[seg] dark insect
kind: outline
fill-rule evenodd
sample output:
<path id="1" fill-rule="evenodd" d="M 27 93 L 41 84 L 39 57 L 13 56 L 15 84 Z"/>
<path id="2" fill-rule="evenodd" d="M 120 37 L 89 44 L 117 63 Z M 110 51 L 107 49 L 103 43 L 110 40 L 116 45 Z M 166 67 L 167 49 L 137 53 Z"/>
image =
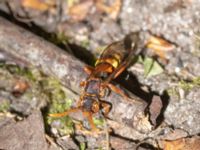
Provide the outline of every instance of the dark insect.
<path id="1" fill-rule="evenodd" d="M 84 69 L 88 75 L 87 79 L 79 84 L 84 88 L 83 92 L 80 97 L 80 99 L 77 105 L 77 107 L 69 109 L 66 112 L 54 114 L 50 114 L 50 116 L 56 117 L 60 117 L 65 116 L 71 113 L 76 112 L 81 110 L 84 116 L 87 117 L 91 127 L 92 131 L 94 131 L 98 130 L 95 125 L 92 119 L 93 114 L 97 113 L 101 111 L 105 117 L 107 115 L 111 109 L 111 105 L 103 100 L 106 96 L 107 96 L 106 91 L 111 90 L 125 98 L 125 100 L 132 100 L 129 96 L 124 93 L 124 91 L 117 87 L 112 84 L 111 85 L 111 80 L 115 79 L 117 77 L 125 70 L 132 60 L 132 58 L 136 55 L 137 51 L 137 45 L 139 38 L 139 36 L 137 32 L 133 33 L 125 38 L 121 41 L 115 42 L 107 46 L 107 47 L 103 52 L 100 57 L 96 62 L 94 68 L 88 66 L 84 68 Z"/>

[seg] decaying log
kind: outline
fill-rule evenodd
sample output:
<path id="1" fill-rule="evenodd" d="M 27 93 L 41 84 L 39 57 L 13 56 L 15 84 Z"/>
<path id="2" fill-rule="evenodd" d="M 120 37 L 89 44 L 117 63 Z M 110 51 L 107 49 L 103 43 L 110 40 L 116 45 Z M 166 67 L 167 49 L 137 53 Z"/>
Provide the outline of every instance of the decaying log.
<path id="1" fill-rule="evenodd" d="M 7 119 L 4 123 L 1 124 L 0 133 L 0 149 L 27 149 L 32 150 L 36 149 L 41 150 L 41 149 L 45 150 L 49 149 L 48 144 L 45 139 L 44 132 L 44 127 L 42 115 L 40 111 L 34 111 L 28 118 L 22 121 L 16 122 L 12 119 L 11 118 Z"/>
<path id="2" fill-rule="evenodd" d="M 2 18 L 0 18 L 0 50 L 10 54 L 22 60 L 28 64 L 39 67 L 44 71 L 42 72 L 60 79 L 64 85 L 68 88 L 73 92 L 80 95 L 80 85 L 79 87 L 80 82 L 84 80 L 88 76 L 83 70 L 85 64 L 80 61 L 74 57 L 63 51 L 54 45 L 35 35 L 9 22 Z M 149 132 L 152 128 L 151 124 L 144 112 L 147 106 L 147 103 L 141 100 L 142 103 L 129 103 L 124 100 L 121 96 L 111 92 L 110 96 L 108 96 L 106 100 L 112 104 L 112 109 L 109 114 L 109 118 L 119 123 L 120 124 L 128 126 L 137 131 L 145 133 Z M 141 99 L 133 95 L 132 93 L 131 96 L 134 99 Z M 116 133 L 118 126 L 113 126 Z M 76 103 L 78 99 L 74 99 L 74 103 Z M 144 134 L 141 134 L 143 139 L 145 137 Z"/>

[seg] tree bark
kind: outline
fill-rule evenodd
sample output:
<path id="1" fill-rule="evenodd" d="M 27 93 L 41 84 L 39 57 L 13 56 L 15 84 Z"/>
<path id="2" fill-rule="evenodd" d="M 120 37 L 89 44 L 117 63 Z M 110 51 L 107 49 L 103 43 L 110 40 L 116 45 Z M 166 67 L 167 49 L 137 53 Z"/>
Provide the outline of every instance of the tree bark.
<path id="1" fill-rule="evenodd" d="M 81 81 L 85 80 L 87 76 L 83 69 L 85 64 L 61 49 L 39 37 L 22 28 L 15 25 L 0 17 L 0 50 L 7 53 L 12 55 L 17 58 L 24 61 L 27 64 L 37 67 L 41 68 L 43 72 L 49 75 L 60 79 L 62 83 L 74 93 L 79 95 L 81 89 L 79 85 Z M 142 100 L 134 95 L 130 93 L 133 99 L 141 100 L 141 103 L 129 103 L 124 100 L 124 98 L 117 94 L 111 92 L 111 94 L 105 99 L 112 104 L 112 109 L 108 117 L 113 120 L 124 126 L 124 125 L 142 133 L 146 133 L 150 131 L 153 127 L 150 122 L 148 118 L 144 113 L 147 106 L 147 103 Z M 117 133 L 118 126 L 112 126 Z M 78 99 L 74 99 L 74 103 L 76 103 Z M 146 137 L 142 134 L 142 139 Z"/>

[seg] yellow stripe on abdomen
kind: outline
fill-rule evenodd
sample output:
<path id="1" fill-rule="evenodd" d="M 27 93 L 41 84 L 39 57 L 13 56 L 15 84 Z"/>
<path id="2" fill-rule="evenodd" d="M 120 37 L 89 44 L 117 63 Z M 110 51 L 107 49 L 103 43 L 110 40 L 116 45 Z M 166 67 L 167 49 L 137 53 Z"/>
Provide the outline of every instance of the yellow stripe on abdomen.
<path id="1" fill-rule="evenodd" d="M 117 68 L 118 67 L 120 62 L 121 62 L 120 55 L 116 54 L 112 54 L 114 55 L 111 57 L 107 57 L 106 59 L 106 57 L 98 59 L 95 64 L 95 66 L 96 66 L 101 63 L 107 63 L 111 65 L 115 68 Z"/>

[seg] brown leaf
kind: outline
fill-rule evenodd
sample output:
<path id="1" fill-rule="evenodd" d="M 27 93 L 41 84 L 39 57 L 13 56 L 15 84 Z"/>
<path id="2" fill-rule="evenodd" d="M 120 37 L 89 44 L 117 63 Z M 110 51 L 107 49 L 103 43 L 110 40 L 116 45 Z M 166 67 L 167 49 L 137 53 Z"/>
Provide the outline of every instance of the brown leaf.
<path id="1" fill-rule="evenodd" d="M 109 6 L 105 5 L 103 0 L 98 0 L 96 3 L 97 10 L 98 9 L 102 11 L 107 13 L 112 19 L 116 19 L 120 11 L 122 3 L 121 0 L 115 0 L 115 1 L 112 6 Z"/>
<path id="2" fill-rule="evenodd" d="M 172 141 L 163 141 L 163 147 L 164 145 L 163 149 L 166 150 L 199 150 L 200 146 L 200 137 L 195 136 L 191 138 L 184 138 Z"/>
<path id="3" fill-rule="evenodd" d="M 188 136 L 188 134 L 185 130 L 179 129 L 176 129 L 172 130 L 167 133 L 166 133 L 162 136 L 161 137 L 162 140 L 166 140 L 171 141 L 186 137 Z"/>
<path id="4" fill-rule="evenodd" d="M 38 10 L 43 11 L 49 10 L 48 9 L 52 6 L 48 4 L 44 2 L 43 2 L 40 0 L 23 0 L 22 2 L 22 6 L 25 7 Z"/>
<path id="5" fill-rule="evenodd" d="M 152 49 L 154 53 L 160 57 L 160 58 L 165 59 L 166 59 L 166 53 L 170 51 L 174 50 L 175 46 L 169 42 L 159 37 L 153 36 L 151 36 L 146 45 L 148 49 L 149 48 Z"/>
<path id="6" fill-rule="evenodd" d="M 20 80 L 16 81 L 16 82 L 13 88 L 13 93 L 14 95 L 18 93 L 18 94 L 22 94 L 29 88 L 29 84 L 25 81 Z"/>
<path id="7" fill-rule="evenodd" d="M 70 7 L 69 10 L 68 14 L 69 14 L 72 19 L 76 21 L 80 21 L 85 19 L 87 15 L 90 10 L 90 8 L 93 4 L 93 1 L 88 1 L 88 0 L 81 3 L 79 3 Z"/>

